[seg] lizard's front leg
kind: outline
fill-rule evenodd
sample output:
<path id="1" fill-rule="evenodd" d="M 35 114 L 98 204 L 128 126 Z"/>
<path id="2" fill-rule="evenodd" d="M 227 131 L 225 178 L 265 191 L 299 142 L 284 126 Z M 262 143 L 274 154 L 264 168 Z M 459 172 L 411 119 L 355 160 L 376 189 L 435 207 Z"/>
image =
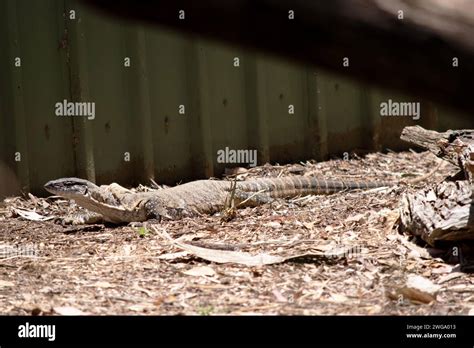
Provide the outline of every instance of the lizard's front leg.
<path id="1" fill-rule="evenodd" d="M 67 216 L 58 218 L 61 224 L 66 225 L 74 225 L 91 224 L 104 223 L 104 219 L 102 215 L 101 214 L 89 211 L 84 211 L 84 212 L 72 214 Z"/>

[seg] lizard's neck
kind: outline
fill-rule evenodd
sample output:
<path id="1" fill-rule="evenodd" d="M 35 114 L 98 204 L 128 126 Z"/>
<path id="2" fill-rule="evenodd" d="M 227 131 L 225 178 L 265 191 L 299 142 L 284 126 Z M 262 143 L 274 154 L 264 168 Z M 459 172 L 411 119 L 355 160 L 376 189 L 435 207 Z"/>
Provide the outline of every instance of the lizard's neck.
<path id="1" fill-rule="evenodd" d="M 133 207 L 129 209 L 125 208 L 122 206 L 115 206 L 102 202 L 98 201 L 92 197 L 75 197 L 74 199 L 77 204 L 82 207 L 91 211 L 98 213 L 102 215 L 105 221 L 113 223 L 130 222 L 138 222 L 147 220 L 146 214 L 144 210 L 141 206 L 141 201 Z"/>

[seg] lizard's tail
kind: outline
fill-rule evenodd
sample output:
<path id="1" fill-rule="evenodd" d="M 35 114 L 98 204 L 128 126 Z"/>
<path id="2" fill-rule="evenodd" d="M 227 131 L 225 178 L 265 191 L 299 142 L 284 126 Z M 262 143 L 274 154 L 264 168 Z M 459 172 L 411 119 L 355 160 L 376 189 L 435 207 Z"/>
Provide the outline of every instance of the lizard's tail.
<path id="1" fill-rule="evenodd" d="M 347 190 L 364 189 L 368 189 L 396 185 L 396 182 L 380 181 L 366 181 L 368 182 L 358 181 L 330 180 L 320 179 L 313 177 L 292 176 L 288 177 L 265 179 L 257 179 L 238 183 L 238 188 L 247 192 L 263 192 L 270 195 L 273 198 L 278 198 L 295 197 L 300 195 L 317 194 L 329 194 Z"/>

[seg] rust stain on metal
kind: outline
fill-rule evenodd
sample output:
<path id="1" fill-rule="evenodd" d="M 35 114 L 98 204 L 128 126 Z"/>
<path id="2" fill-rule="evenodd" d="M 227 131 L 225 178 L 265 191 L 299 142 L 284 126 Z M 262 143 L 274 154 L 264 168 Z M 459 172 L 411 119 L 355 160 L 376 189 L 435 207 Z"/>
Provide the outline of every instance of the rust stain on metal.
<path id="1" fill-rule="evenodd" d="M 50 138 L 50 129 L 48 124 L 45 124 L 44 129 L 45 136 L 48 141 Z"/>

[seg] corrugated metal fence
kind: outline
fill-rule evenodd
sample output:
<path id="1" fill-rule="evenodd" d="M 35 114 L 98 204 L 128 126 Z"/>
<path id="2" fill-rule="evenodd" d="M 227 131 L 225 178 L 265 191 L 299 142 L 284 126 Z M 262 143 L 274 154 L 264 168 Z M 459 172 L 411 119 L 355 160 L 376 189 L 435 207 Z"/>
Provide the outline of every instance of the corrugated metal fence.
<path id="1" fill-rule="evenodd" d="M 260 54 L 207 42 L 195 37 L 185 37 L 155 28 L 104 17 L 74 1 L 48 0 L 1 0 L 0 8 L 0 196 L 17 192 L 19 188 L 40 192 L 45 181 L 62 176 L 81 176 L 103 183 L 115 181 L 126 185 L 146 182 L 153 176 L 157 181 L 168 183 L 220 174 L 229 163 L 218 163 L 217 150 L 258 150 L 258 163 L 296 161 L 312 158 L 321 159 L 357 148 L 379 150 L 384 148 L 401 149 L 403 145 L 398 139 L 402 126 L 417 123 L 430 128 L 466 127 L 451 113 L 441 111 L 430 103 L 422 103 L 421 120 L 415 121 L 407 117 L 380 117 L 380 102 L 388 100 L 415 101 L 416 99 L 374 89 L 310 68 L 297 66 Z M 89 117 L 58 116 L 58 109 L 70 102 L 86 102 L 95 108 Z"/>

